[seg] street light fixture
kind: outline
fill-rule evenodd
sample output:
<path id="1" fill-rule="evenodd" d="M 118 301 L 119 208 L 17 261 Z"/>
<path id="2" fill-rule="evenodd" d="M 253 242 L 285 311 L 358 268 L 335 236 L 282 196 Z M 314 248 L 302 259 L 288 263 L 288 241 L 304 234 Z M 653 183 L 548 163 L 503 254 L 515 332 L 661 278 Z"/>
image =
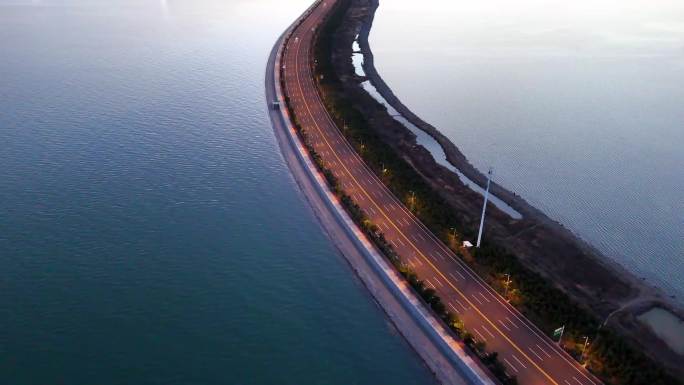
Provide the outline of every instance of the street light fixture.
<path id="1" fill-rule="evenodd" d="M 588 344 L 589 338 L 588 336 L 584 336 L 585 340 L 582 350 L 582 353 L 580 357 L 580 363 L 584 364 L 584 360 L 586 349 Z"/>

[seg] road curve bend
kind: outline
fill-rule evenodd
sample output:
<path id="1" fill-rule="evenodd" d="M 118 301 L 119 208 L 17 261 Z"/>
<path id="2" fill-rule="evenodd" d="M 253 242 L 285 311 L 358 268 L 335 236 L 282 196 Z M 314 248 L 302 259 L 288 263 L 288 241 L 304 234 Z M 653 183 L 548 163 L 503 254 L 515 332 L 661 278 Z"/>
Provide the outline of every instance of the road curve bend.
<path id="1" fill-rule="evenodd" d="M 312 47 L 316 30 L 337 0 L 317 1 L 286 36 L 279 59 L 282 92 L 289 100 L 291 108 L 302 128 L 306 130 L 311 143 L 324 162 L 337 178 L 342 187 L 380 229 L 398 253 L 430 287 L 434 288 L 447 307 L 464 321 L 466 327 L 477 339 L 486 343 L 488 350 L 498 352 L 499 358 L 509 373 L 516 376 L 521 385 L 597 385 L 602 383 L 546 336 L 481 279 L 406 208 L 367 166 L 347 141 L 329 115 L 319 94 L 312 70 Z"/>

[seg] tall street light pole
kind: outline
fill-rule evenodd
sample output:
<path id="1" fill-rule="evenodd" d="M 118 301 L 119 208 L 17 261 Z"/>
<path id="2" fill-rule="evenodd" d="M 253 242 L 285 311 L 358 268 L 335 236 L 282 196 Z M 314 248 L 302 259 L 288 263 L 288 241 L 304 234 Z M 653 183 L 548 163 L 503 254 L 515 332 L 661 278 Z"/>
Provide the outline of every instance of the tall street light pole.
<path id="1" fill-rule="evenodd" d="M 488 173 L 488 176 L 486 189 L 485 193 L 481 219 L 478 235 L 476 246 L 478 248 L 480 247 L 485 217 L 486 207 L 487 207 L 490 184 L 493 172 L 493 170 L 490 166 Z"/>
<path id="2" fill-rule="evenodd" d="M 580 363 L 583 364 L 584 364 L 584 359 L 587 346 L 589 341 L 589 337 L 588 336 L 584 336 L 585 340 L 582 350 L 582 353 L 580 359 Z"/>

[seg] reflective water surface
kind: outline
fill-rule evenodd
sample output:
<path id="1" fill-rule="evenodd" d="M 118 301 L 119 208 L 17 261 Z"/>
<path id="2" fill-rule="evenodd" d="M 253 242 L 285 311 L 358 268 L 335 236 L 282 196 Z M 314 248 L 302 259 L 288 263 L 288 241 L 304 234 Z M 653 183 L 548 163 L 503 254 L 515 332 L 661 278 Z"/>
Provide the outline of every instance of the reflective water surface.
<path id="1" fill-rule="evenodd" d="M 613 0 L 548 1 L 526 0 L 512 2 L 503 0 L 473 1 L 429 0 L 418 3 L 407 0 L 381 1 L 369 39 L 378 71 L 401 100 L 417 114 L 447 135 L 481 171 L 493 165 L 497 180 L 603 251 L 606 255 L 680 300 L 684 300 L 684 161 L 684 5 L 681 1 Z"/>
<path id="2" fill-rule="evenodd" d="M 394 329 L 320 229 L 281 158 L 266 112 L 263 77 L 267 56 L 279 33 L 310 3 L 306 0 L 148 1 L 63 0 L 45 1 L 0 0 L 0 263 L 0 383 L 11 384 L 430 384 L 433 377 Z"/>

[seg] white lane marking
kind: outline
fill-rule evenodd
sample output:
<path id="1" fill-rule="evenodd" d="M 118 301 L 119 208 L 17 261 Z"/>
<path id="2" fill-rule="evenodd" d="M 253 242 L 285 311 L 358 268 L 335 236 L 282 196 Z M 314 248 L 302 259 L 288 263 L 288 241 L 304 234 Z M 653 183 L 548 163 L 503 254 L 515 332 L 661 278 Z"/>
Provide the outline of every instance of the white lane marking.
<path id="1" fill-rule="evenodd" d="M 425 279 L 425 281 L 428 285 L 429 286 L 433 288 L 433 289 L 437 288 L 427 279 Z"/>
<path id="2" fill-rule="evenodd" d="M 473 328 L 473 329 L 478 336 L 480 337 L 483 342 L 486 342 L 487 341 L 485 337 L 475 328 Z"/>
<path id="3" fill-rule="evenodd" d="M 507 330 L 507 331 L 511 331 L 511 329 L 502 322 L 504 321 L 498 320 L 497 320 L 501 326 Z"/>
<path id="4" fill-rule="evenodd" d="M 456 276 L 451 273 L 448 273 L 448 274 L 453 280 L 457 282 L 459 281 L 458 278 L 454 277 Z"/>
<path id="5" fill-rule="evenodd" d="M 416 236 L 412 234 L 411 237 L 416 243 L 418 243 L 418 239 L 415 237 Z"/>
<path id="6" fill-rule="evenodd" d="M 465 279 L 465 275 L 464 277 L 463 275 L 458 269 L 456 270 L 455 270 L 458 275 L 463 279 Z"/>
<path id="7" fill-rule="evenodd" d="M 581 383 L 574 375 L 573 378 L 578 384 L 582 385 L 582 381 Z"/>
<path id="8" fill-rule="evenodd" d="M 519 327 L 507 316 L 505 317 L 508 322 L 515 328 L 517 329 Z"/>
<path id="9" fill-rule="evenodd" d="M 426 241 L 425 237 L 421 234 L 423 233 L 418 233 L 418 236 L 421 240 Z"/>
<path id="10" fill-rule="evenodd" d="M 462 311 L 459 311 L 450 301 L 448 304 L 455 312 L 459 313 Z"/>
<path id="11" fill-rule="evenodd" d="M 573 361 L 571 361 L 565 356 L 565 352 L 556 349 L 560 349 L 555 345 L 548 342 L 548 338 L 545 337 L 542 332 L 534 329 L 525 320 L 521 318 L 522 316 L 516 313 L 510 309 L 506 308 L 508 311 L 530 331 L 539 338 L 544 345 L 550 348 L 552 352 L 556 353 L 567 363 L 587 380 L 592 384 L 598 384 L 590 378 L 584 373 L 577 368 L 577 364 Z M 518 328 L 518 326 L 514 323 L 507 317 L 506 317 L 511 323 L 514 327 Z"/>
<path id="12" fill-rule="evenodd" d="M 522 316 L 513 309 L 509 308 L 502 300 L 498 299 L 496 300 L 515 318 L 519 321 L 536 336 L 542 341 L 544 345 L 550 347 L 553 353 L 558 353 L 563 360 L 575 369 L 592 384 L 598 384 L 591 379 L 577 368 L 574 362 L 571 362 L 563 353 L 556 350 L 556 347 L 551 345 L 540 331 L 534 329 L 528 325 L 526 321 L 521 319 Z M 466 272 L 477 284 L 486 289 L 492 290 L 487 285 L 483 283 L 475 273 L 466 268 L 464 268 Z M 449 254 L 450 258 L 454 260 L 459 267 L 464 266 L 463 262 L 453 255 Z M 520 327 L 508 317 L 504 317 L 514 328 L 518 329 Z M 444 248 L 444 246 L 437 242 L 440 247 Z M 426 231 L 423 227 L 419 227 L 424 231 Z M 434 238 L 434 234 L 430 236 Z M 461 276 L 460 272 L 457 271 Z M 543 352 L 547 354 L 549 353 Z"/>
<path id="13" fill-rule="evenodd" d="M 423 264 L 421 260 L 417 258 L 413 259 L 414 263 L 418 266 L 423 266 Z"/>
<path id="14" fill-rule="evenodd" d="M 572 385 L 569 381 L 565 380 L 563 381 L 568 385 Z"/>
<path id="15" fill-rule="evenodd" d="M 489 304 L 490 300 L 484 296 L 481 292 L 479 292 L 480 296 L 487 302 L 488 302 Z"/>
<path id="16" fill-rule="evenodd" d="M 439 279 L 439 277 L 435 276 L 435 281 L 439 287 L 443 287 L 443 285 Z"/>
<path id="17" fill-rule="evenodd" d="M 541 345 L 536 344 L 537 348 L 544 354 L 549 358 L 553 357 L 540 346 Z"/>
<path id="18" fill-rule="evenodd" d="M 465 307 L 461 301 L 456 298 L 453 299 L 464 309 L 464 311 L 468 309 L 466 306 Z"/>
<path id="19" fill-rule="evenodd" d="M 512 354 L 512 356 L 523 368 L 527 369 L 526 365 L 524 365 L 524 363 L 519 360 L 515 354 Z"/>
<path id="20" fill-rule="evenodd" d="M 519 372 L 516 367 L 512 364 L 505 358 L 502 359 L 508 364 L 508 366 L 512 369 L 517 373 Z"/>
<path id="21" fill-rule="evenodd" d="M 400 245 L 401 244 L 404 247 L 406 247 L 406 245 L 402 240 L 400 237 L 398 238 L 397 239 L 397 243 L 398 241 Z"/>
<path id="22" fill-rule="evenodd" d="M 540 361 L 543 361 L 543 358 L 537 354 L 538 353 L 531 348 L 529 350 L 529 351 L 533 353 Z"/>
<path id="23" fill-rule="evenodd" d="M 493 334 L 483 325 L 481 325 L 481 328 L 488 334 L 493 338 L 495 338 L 494 334 Z"/>
<path id="24" fill-rule="evenodd" d="M 474 299 L 481 305 L 483 304 L 477 297 L 474 293 L 472 296 L 473 300 Z"/>

